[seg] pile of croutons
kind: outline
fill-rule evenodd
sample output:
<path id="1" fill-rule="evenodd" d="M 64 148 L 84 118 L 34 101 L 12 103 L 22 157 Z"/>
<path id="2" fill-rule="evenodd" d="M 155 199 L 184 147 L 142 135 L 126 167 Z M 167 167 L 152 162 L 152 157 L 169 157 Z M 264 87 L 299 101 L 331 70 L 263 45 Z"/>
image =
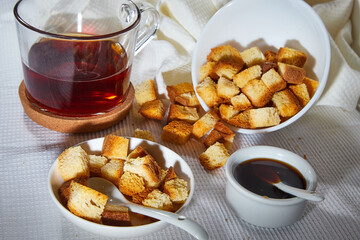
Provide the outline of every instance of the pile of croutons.
<path id="1" fill-rule="evenodd" d="M 224 45 L 213 48 L 207 56 L 207 61 L 200 69 L 200 83 L 195 87 L 198 94 L 210 108 L 217 109 L 222 119 L 228 123 L 237 127 L 252 129 L 269 127 L 277 125 L 295 115 L 308 103 L 315 92 L 318 85 L 318 81 L 306 77 L 306 72 L 304 68 L 307 58 L 306 54 L 298 50 L 286 47 L 282 47 L 276 52 L 268 50 L 264 53 L 257 47 L 252 47 L 241 52 L 229 45 Z"/>

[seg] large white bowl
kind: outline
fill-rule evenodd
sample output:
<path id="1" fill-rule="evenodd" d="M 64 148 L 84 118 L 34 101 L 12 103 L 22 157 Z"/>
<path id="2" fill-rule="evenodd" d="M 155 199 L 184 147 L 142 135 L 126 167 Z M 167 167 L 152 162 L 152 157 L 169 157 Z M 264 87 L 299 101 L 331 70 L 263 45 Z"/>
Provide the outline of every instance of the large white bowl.
<path id="1" fill-rule="evenodd" d="M 306 190 L 311 191 L 315 191 L 317 184 L 317 177 L 315 171 L 307 161 L 298 155 L 285 149 L 269 146 L 255 146 L 241 149 L 233 153 L 229 158 L 225 166 L 227 183 L 226 184 L 226 200 L 238 217 L 252 224 L 263 227 L 275 228 L 292 224 L 297 221 L 303 216 L 307 201 L 298 197 L 283 199 L 266 198 L 248 190 L 237 182 L 234 176 L 235 168 L 241 163 L 247 160 L 261 158 L 272 159 L 289 164 L 299 171 L 306 181 Z"/>
<path id="2" fill-rule="evenodd" d="M 59 198 L 58 191 L 60 187 L 64 182 L 58 170 L 57 166 L 58 160 L 56 160 L 53 164 L 49 172 L 49 181 L 48 185 L 51 197 L 56 205 L 64 216 L 71 222 L 81 228 L 90 232 L 108 237 L 125 238 L 144 236 L 153 233 L 162 229 L 169 224 L 163 221 L 158 221 L 153 223 L 137 226 L 113 226 L 98 224 L 81 218 L 73 214 L 62 205 Z M 129 147 L 131 152 L 136 146 L 140 145 L 150 153 L 156 160 L 162 168 L 168 168 L 172 166 L 179 177 L 187 181 L 190 191 L 188 199 L 184 204 L 177 212 L 178 213 L 185 209 L 189 204 L 193 196 L 194 190 L 194 177 L 190 167 L 183 158 L 173 151 L 163 146 L 153 142 L 131 137 L 125 137 L 130 139 Z M 103 138 L 97 138 L 78 144 L 82 146 L 85 151 L 89 154 L 100 154 L 103 142 Z"/>
<path id="3" fill-rule="evenodd" d="M 251 129 L 233 128 L 240 133 L 262 133 L 276 131 L 292 123 L 298 119 L 313 106 L 323 92 L 328 76 L 331 54 L 328 33 L 322 21 L 316 13 L 308 4 L 301 0 L 234 0 L 223 7 L 212 17 L 206 25 L 197 41 L 192 60 L 192 81 L 195 88 L 200 80 L 200 68 L 206 61 L 206 57 L 210 52 L 211 48 L 225 44 L 229 44 L 241 51 L 251 47 L 258 46 L 263 52 L 268 49 L 275 50 L 284 46 L 301 50 L 307 54 L 308 59 L 305 65 L 305 69 L 308 77 L 318 79 L 319 85 L 316 92 L 308 104 L 298 113 L 288 120 L 276 126 L 260 129 Z M 209 108 L 198 94 L 197 96 L 201 105 L 206 112 Z"/>

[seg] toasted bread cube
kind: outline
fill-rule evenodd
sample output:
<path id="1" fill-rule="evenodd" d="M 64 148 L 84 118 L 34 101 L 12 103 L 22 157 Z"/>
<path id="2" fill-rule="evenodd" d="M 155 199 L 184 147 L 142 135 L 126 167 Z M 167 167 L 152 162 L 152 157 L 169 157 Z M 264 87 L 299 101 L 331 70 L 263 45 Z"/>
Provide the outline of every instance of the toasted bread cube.
<path id="1" fill-rule="evenodd" d="M 101 176 L 106 179 L 112 182 L 117 186 L 119 183 L 120 178 L 123 173 L 124 164 L 124 160 L 114 159 L 112 159 L 101 168 Z"/>
<path id="2" fill-rule="evenodd" d="M 244 93 L 240 93 L 240 94 L 235 96 L 231 98 L 231 103 L 234 107 L 236 110 L 243 111 L 247 109 L 249 109 L 253 107 L 250 101 Z"/>
<path id="3" fill-rule="evenodd" d="M 277 69 L 277 63 L 267 62 L 265 62 L 260 65 L 261 67 L 262 76 L 264 74 L 271 69 Z"/>
<path id="4" fill-rule="evenodd" d="M 279 124 L 281 120 L 277 109 L 273 107 L 263 107 L 265 108 L 251 109 L 249 111 L 249 116 L 250 128 L 260 128 L 274 126 Z"/>
<path id="5" fill-rule="evenodd" d="M 274 93 L 272 100 L 275 106 L 278 110 L 281 117 L 291 117 L 293 116 L 301 110 L 301 107 L 299 101 L 292 91 L 288 89 L 286 89 L 279 92 Z"/>
<path id="6" fill-rule="evenodd" d="M 204 80 L 206 77 L 210 77 L 216 79 L 219 77 L 214 73 L 213 69 L 216 63 L 217 62 L 208 61 L 210 62 L 207 62 L 203 65 L 200 68 L 200 82 Z"/>
<path id="7" fill-rule="evenodd" d="M 163 127 L 163 130 L 161 136 L 162 140 L 168 142 L 176 144 L 185 144 L 189 139 L 191 135 L 193 126 L 185 121 L 180 121 L 176 120 L 171 122 L 167 125 Z"/>
<path id="8" fill-rule="evenodd" d="M 319 82 L 315 80 L 311 79 L 307 77 L 306 76 L 303 80 L 303 81 L 306 85 L 310 97 L 313 97 L 319 84 Z"/>
<path id="9" fill-rule="evenodd" d="M 248 67 L 250 67 L 254 65 L 260 64 L 264 62 L 265 62 L 265 57 L 264 55 L 258 47 L 252 47 L 241 52 L 241 56 L 243 60 Z"/>
<path id="10" fill-rule="evenodd" d="M 192 133 L 196 138 L 200 138 L 203 136 L 215 126 L 216 122 L 218 122 L 220 119 L 218 115 L 215 111 L 211 110 L 205 114 L 197 121 L 193 124 Z"/>
<path id="11" fill-rule="evenodd" d="M 71 147 L 67 149 L 62 153 L 59 155 L 58 160 L 58 169 L 62 178 L 65 180 L 63 181 L 68 181 L 75 178 L 85 177 L 89 177 L 90 176 L 90 172 L 89 159 L 88 154 L 83 150 L 81 146 L 77 146 L 75 147 Z"/>
<path id="12" fill-rule="evenodd" d="M 235 75 L 233 78 L 234 83 L 240 88 L 243 88 L 249 81 L 253 79 L 257 79 L 261 77 L 262 70 L 260 65 L 255 65 L 244 70 Z"/>
<path id="13" fill-rule="evenodd" d="M 248 109 L 234 116 L 228 120 L 228 123 L 237 127 L 249 129 L 250 127 L 249 113 L 250 109 Z"/>
<path id="14" fill-rule="evenodd" d="M 305 53 L 299 50 L 294 49 L 286 47 L 280 47 L 280 48 L 277 53 L 277 58 L 278 62 L 286 63 L 287 64 L 294 65 L 301 68 L 304 66 L 307 59 L 307 57 Z"/>
<path id="15" fill-rule="evenodd" d="M 212 170 L 218 168 L 219 168 L 225 165 L 230 155 L 224 144 L 217 142 L 216 143 L 212 145 L 204 152 L 199 156 L 200 163 L 204 168 L 208 170 Z"/>
<path id="16" fill-rule="evenodd" d="M 196 90 L 199 95 L 207 105 L 208 107 L 212 107 L 218 105 L 221 100 L 221 98 L 217 95 L 217 91 L 216 84 L 210 77 L 206 77 L 202 82 L 197 85 Z"/>
<path id="17" fill-rule="evenodd" d="M 217 76 L 221 77 L 225 77 L 229 79 L 232 79 L 235 74 L 236 74 L 242 69 L 243 65 L 244 64 L 239 64 L 238 62 L 230 61 L 218 61 L 213 67 L 213 72 L 217 74 Z"/>
<path id="18" fill-rule="evenodd" d="M 156 95 L 156 91 L 154 82 L 152 79 L 148 79 L 136 85 L 135 86 L 135 97 L 140 106 L 147 102 L 152 101 L 157 99 Z"/>
<path id="19" fill-rule="evenodd" d="M 244 65 L 244 62 L 239 51 L 233 47 L 229 45 L 223 45 L 211 49 L 211 51 L 207 57 L 207 61 L 211 61 L 215 62 L 222 61 L 231 61 L 236 62 L 242 66 Z"/>
<path id="20" fill-rule="evenodd" d="M 168 120 L 166 121 L 170 122 L 176 120 L 182 120 L 192 124 L 192 123 L 196 122 L 199 118 L 199 116 L 196 108 L 184 106 L 176 104 L 171 104 L 169 109 Z"/>
<path id="21" fill-rule="evenodd" d="M 264 74 L 262 75 L 261 79 L 265 84 L 271 92 L 276 92 L 285 89 L 287 85 L 285 81 L 282 78 L 279 73 L 272 68 Z"/>
<path id="22" fill-rule="evenodd" d="M 216 142 L 219 142 L 224 144 L 224 145 L 227 149 L 231 149 L 231 148 L 235 134 L 227 127 L 221 122 L 217 122 L 214 128 L 206 138 L 204 142 L 204 143 L 206 147 L 210 147 L 212 145 Z"/>
<path id="23" fill-rule="evenodd" d="M 125 162 L 124 167 L 124 171 L 133 173 L 144 178 L 146 187 L 157 187 L 160 183 L 160 173 L 161 169 L 153 157 L 149 154 L 143 157 L 138 157 L 133 159 L 129 159 Z"/>
<path id="24" fill-rule="evenodd" d="M 220 118 L 227 121 L 228 120 L 239 113 L 239 110 L 235 109 L 236 108 L 232 105 L 226 104 L 221 104 L 219 108 Z"/>
<path id="25" fill-rule="evenodd" d="M 106 157 L 95 155 L 89 155 L 89 160 L 90 172 L 91 176 L 101 176 L 101 168 L 109 161 Z"/>
<path id="26" fill-rule="evenodd" d="M 144 157 L 149 154 L 142 146 L 138 145 L 134 150 L 130 152 L 127 158 L 127 160 L 130 159 L 132 159 L 140 157 Z"/>
<path id="27" fill-rule="evenodd" d="M 102 148 L 101 155 L 106 157 L 109 159 L 126 159 L 128 153 L 129 139 L 122 137 L 110 134 L 105 137 L 103 143 Z"/>
<path id="28" fill-rule="evenodd" d="M 175 98 L 180 95 L 184 93 L 194 92 L 194 88 L 192 84 L 188 82 L 184 82 L 174 85 L 169 85 L 166 87 L 170 101 L 173 103 L 175 102 Z"/>
<path id="29" fill-rule="evenodd" d="M 271 99 L 272 95 L 271 91 L 269 89 L 262 80 L 261 80 L 253 79 L 255 80 L 250 80 L 242 89 L 242 91 L 248 98 L 251 102 L 253 106 L 258 107 L 262 107 L 266 105 Z"/>
<path id="30" fill-rule="evenodd" d="M 67 202 L 68 202 L 70 195 L 70 188 L 71 182 L 75 181 L 76 182 L 81 184 L 87 186 L 87 179 L 89 178 L 74 178 L 74 179 L 64 182 L 60 187 L 58 191 L 59 196 L 61 203 L 65 206 L 67 206 Z"/>
<path id="31" fill-rule="evenodd" d="M 144 130 L 137 128 L 134 132 L 133 137 L 140 138 L 142 139 L 151 141 L 156 142 L 156 141 L 152 133 L 148 130 Z"/>
<path id="32" fill-rule="evenodd" d="M 225 99 L 229 99 L 238 94 L 239 94 L 240 90 L 239 87 L 234 84 L 234 82 L 224 77 L 220 77 L 217 84 L 217 95 Z"/>
<path id="33" fill-rule="evenodd" d="M 305 69 L 292 65 L 287 64 L 278 62 L 278 71 L 283 79 L 287 82 L 293 84 L 300 84 L 302 83 L 304 78 L 305 78 L 306 73 Z"/>
<path id="34" fill-rule="evenodd" d="M 175 97 L 174 101 L 176 102 L 174 103 L 179 103 L 181 105 L 190 107 L 194 107 L 199 108 L 200 104 L 198 99 L 194 91 L 191 92 L 183 93 Z"/>
<path id="35" fill-rule="evenodd" d="M 100 223 L 101 219 L 101 214 L 102 214 L 108 199 L 108 197 L 104 194 L 90 188 L 74 181 L 72 181 L 70 185 L 70 194 L 67 206 L 72 213 L 78 216 L 94 222 Z"/>
<path id="36" fill-rule="evenodd" d="M 155 100 L 146 102 L 142 104 L 140 108 L 139 113 L 143 116 L 150 119 L 161 120 L 162 120 L 165 114 L 165 109 L 163 104 L 161 100 L 157 99 Z"/>
<path id="37" fill-rule="evenodd" d="M 301 84 L 295 85 L 290 85 L 289 88 L 295 95 L 298 99 L 300 103 L 300 104 L 303 108 L 310 100 L 310 96 L 309 94 L 305 83 Z"/>
<path id="38" fill-rule="evenodd" d="M 101 220 L 102 224 L 116 226 L 131 226 L 131 222 L 130 218 L 129 209 L 126 207 L 114 204 L 107 203 L 105 206 L 104 211 L 103 211 Z"/>
<path id="39" fill-rule="evenodd" d="M 152 192 L 155 188 L 145 188 L 145 190 L 141 192 L 134 195 L 132 195 L 132 202 L 139 204 L 142 204 L 142 202 L 145 198 L 146 200 L 147 195 Z"/>
<path id="40" fill-rule="evenodd" d="M 163 179 L 164 182 L 177 178 L 178 178 L 177 174 L 176 174 L 174 169 L 172 166 L 169 168 L 165 171 L 164 170 L 165 175 Z"/>
<path id="41" fill-rule="evenodd" d="M 173 209 L 173 205 L 172 203 L 169 195 L 165 193 L 163 193 L 158 189 L 156 189 L 147 195 L 147 196 L 142 202 L 142 204 L 146 206 L 163 210 L 168 211 L 172 211 Z"/>
<path id="42" fill-rule="evenodd" d="M 145 189 L 145 182 L 144 178 L 139 176 L 136 174 L 129 172 L 124 172 L 124 173 L 121 177 L 119 183 L 119 189 L 121 192 L 122 193 L 128 196 L 132 196 L 139 193 L 143 192 Z"/>
<path id="43" fill-rule="evenodd" d="M 187 183 L 185 180 L 178 178 L 174 178 L 176 179 L 169 180 L 165 182 L 163 189 L 164 193 L 168 194 L 170 198 L 171 201 L 177 203 L 183 203 L 187 200 L 188 196 Z"/>
<path id="44" fill-rule="evenodd" d="M 277 63 L 277 53 L 270 50 L 266 50 L 264 54 L 266 61 L 267 62 L 273 63 Z"/>

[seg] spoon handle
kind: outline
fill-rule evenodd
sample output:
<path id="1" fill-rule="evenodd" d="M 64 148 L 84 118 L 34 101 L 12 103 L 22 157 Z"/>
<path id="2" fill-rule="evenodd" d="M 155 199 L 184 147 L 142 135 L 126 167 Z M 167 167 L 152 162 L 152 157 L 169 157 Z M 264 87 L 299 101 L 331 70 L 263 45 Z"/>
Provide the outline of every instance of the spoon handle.
<path id="1" fill-rule="evenodd" d="M 204 240 L 209 239 L 208 235 L 204 228 L 196 222 L 191 219 L 190 219 L 183 215 L 181 215 L 166 211 L 148 207 L 142 206 L 138 206 L 137 204 L 131 203 L 122 204 L 122 205 L 126 206 L 133 212 L 134 212 L 138 213 L 161 220 L 162 220 L 181 228 L 189 233 L 198 239 Z"/>
<path id="2" fill-rule="evenodd" d="M 279 182 L 273 185 L 285 192 L 301 198 L 306 199 L 312 201 L 322 201 L 324 200 L 324 196 L 322 194 L 315 192 L 305 190 L 293 187 L 285 184 L 281 182 Z"/>

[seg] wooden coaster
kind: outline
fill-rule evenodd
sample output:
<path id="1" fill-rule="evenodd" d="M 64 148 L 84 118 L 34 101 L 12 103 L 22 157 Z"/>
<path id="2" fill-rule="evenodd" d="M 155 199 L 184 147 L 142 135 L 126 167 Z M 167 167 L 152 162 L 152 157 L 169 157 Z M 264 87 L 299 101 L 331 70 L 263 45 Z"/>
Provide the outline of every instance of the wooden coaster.
<path id="1" fill-rule="evenodd" d="M 108 128 L 114 125 L 122 120 L 127 115 L 130 110 L 134 97 L 135 93 L 134 88 L 132 84 L 130 84 L 128 93 L 126 98 L 124 102 L 119 106 L 113 110 L 109 112 L 100 115 L 87 117 L 71 117 L 61 116 L 55 115 L 51 113 L 42 111 L 35 106 L 30 102 L 26 96 L 26 91 L 24 81 L 22 81 L 19 87 L 19 96 L 25 112 L 28 116 L 31 119 L 38 124 L 55 131 L 67 133 L 79 133 L 92 132 Z"/>

